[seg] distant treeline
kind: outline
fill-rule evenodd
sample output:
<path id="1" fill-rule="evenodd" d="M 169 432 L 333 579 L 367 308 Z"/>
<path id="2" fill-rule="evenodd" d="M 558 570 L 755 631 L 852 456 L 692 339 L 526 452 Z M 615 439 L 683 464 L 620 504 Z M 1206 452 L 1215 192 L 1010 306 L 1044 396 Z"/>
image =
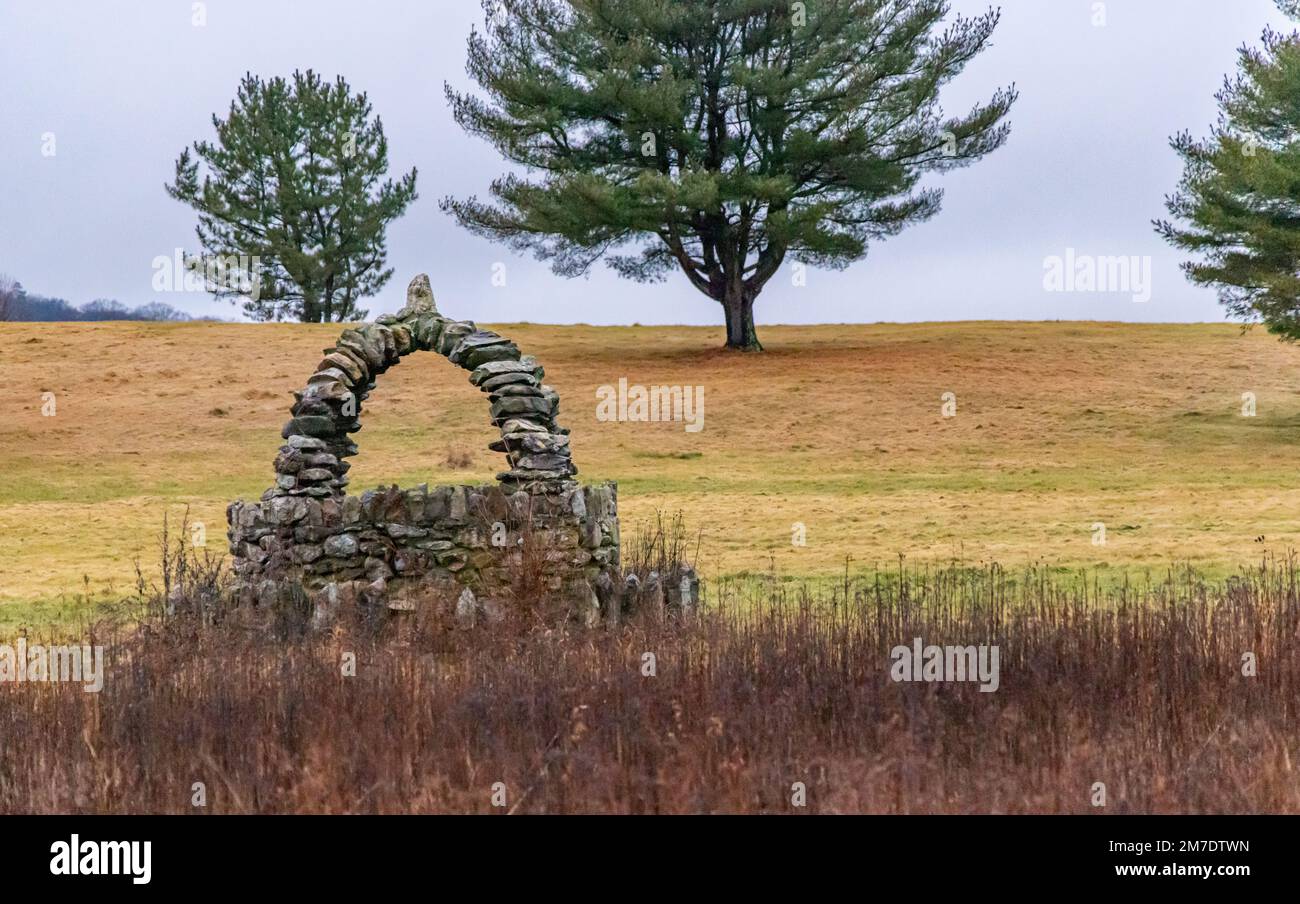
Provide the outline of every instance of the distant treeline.
<path id="1" fill-rule="evenodd" d="M 165 303 L 155 301 L 135 307 L 130 307 L 115 299 L 98 299 L 79 307 L 64 299 L 28 293 L 17 282 L 0 280 L 0 320 L 27 322 L 84 321 L 190 321 L 194 317 Z"/>

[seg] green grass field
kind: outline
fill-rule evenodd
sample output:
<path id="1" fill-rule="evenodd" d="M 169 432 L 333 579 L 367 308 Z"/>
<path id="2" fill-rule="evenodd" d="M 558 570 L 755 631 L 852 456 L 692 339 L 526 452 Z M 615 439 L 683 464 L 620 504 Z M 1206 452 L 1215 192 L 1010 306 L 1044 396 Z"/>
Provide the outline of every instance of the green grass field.
<path id="1" fill-rule="evenodd" d="M 495 326 L 541 360 L 562 398 L 561 422 L 572 429 L 574 457 L 585 480 L 618 479 L 625 537 L 658 511 L 681 512 L 700 540 L 700 566 L 708 578 L 774 572 L 789 578 L 830 576 L 908 561 L 1100 570 L 1103 575 L 1160 573 L 1180 563 L 1220 576 L 1300 541 L 1300 395 L 1294 389 L 1300 350 L 1234 326 L 968 322 L 947 324 L 769 327 L 760 331 L 768 352 L 746 357 L 722 352 L 720 328 Z M 0 353 L 9 380 L 0 430 L 0 627 L 82 617 L 85 600 L 109 601 L 133 588 L 135 559 L 151 570 L 164 514 L 201 522 L 210 548 L 224 550 L 224 505 L 265 490 L 290 400 L 338 333 L 338 326 L 104 323 L 0 325 Z M 485 447 L 494 437 L 482 396 L 437 355 L 411 358 L 385 376 L 367 406 L 352 475 L 354 492 L 386 483 L 490 482 L 504 461 Z M 596 388 L 624 378 L 633 384 L 704 386 L 705 429 L 689 434 L 680 423 L 603 423 L 596 418 Z M 455 469 L 446 462 L 457 449 L 470 451 L 470 466 Z M 1243 393 L 1254 393 L 1257 416 L 1243 417 Z M 942 395 L 956 395 L 956 416 L 942 416 Z M 806 526 L 807 546 L 791 545 L 795 523 Z M 53 393 L 55 414 L 43 416 L 44 393 Z M 1106 545 L 1094 545 L 1097 523 L 1106 525 Z"/>

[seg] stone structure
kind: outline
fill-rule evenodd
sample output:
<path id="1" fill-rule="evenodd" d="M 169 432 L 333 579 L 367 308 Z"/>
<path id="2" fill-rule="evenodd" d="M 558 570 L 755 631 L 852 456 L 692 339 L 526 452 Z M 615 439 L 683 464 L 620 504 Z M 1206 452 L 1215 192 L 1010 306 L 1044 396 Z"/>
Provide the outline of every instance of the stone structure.
<path id="1" fill-rule="evenodd" d="M 460 615 L 502 605 L 521 576 L 530 575 L 550 590 L 570 594 L 588 609 L 621 605 L 613 599 L 620 559 L 616 485 L 582 486 L 575 480 L 567 430 L 557 425 L 559 396 L 543 382 L 543 367 L 506 338 L 468 322 L 449 320 L 437 312 L 427 275 L 412 281 L 403 310 L 341 334 L 296 399 L 275 466 L 276 484 L 257 502 L 236 501 L 228 509 L 229 537 L 238 592 L 244 599 L 264 602 L 290 594 L 314 600 L 318 613 L 356 601 L 405 608 L 411 595 L 441 584 L 459 595 Z M 436 351 L 470 373 L 469 380 L 488 396 L 491 418 L 502 434 L 489 448 L 505 454 L 510 469 L 497 475 L 498 485 L 374 489 L 359 496 L 346 495 L 348 461 L 359 450 L 349 436 L 360 429 L 359 412 L 379 376 L 413 351 Z"/>

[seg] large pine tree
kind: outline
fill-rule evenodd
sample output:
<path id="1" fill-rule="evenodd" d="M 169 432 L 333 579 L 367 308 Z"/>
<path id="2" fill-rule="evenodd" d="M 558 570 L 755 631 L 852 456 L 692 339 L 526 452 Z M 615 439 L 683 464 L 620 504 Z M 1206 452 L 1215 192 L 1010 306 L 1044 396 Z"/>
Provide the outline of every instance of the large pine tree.
<path id="1" fill-rule="evenodd" d="M 1176 192 L 1166 199 L 1173 220 L 1156 220 L 1157 231 L 1172 244 L 1197 256 L 1183 266 L 1192 283 L 1217 288 L 1221 302 L 1232 316 L 1247 321 L 1262 321 L 1270 331 L 1290 341 L 1300 339 L 1300 34 L 1265 31 L 1261 46 L 1240 49 L 1238 71 L 1216 95 L 1221 118 L 1207 139 L 1197 140 L 1184 131 L 1170 143 L 1184 161 L 1184 174 Z M 1295 17 L 1300 11 L 1298 0 L 1280 0 L 1279 6 Z"/>
<path id="2" fill-rule="evenodd" d="M 382 125 L 364 93 L 354 94 L 341 76 L 331 83 L 311 71 L 294 73 L 291 80 L 245 76 L 226 118 L 212 116 L 217 142 L 199 141 L 177 159 L 175 183 L 166 187 L 170 195 L 199 212 L 198 238 L 211 258 L 258 258 L 261 264 L 253 297 L 249 297 L 249 275 L 232 269 L 209 270 L 208 289 L 218 296 L 243 301 L 245 312 L 257 320 L 297 319 L 306 322 L 346 322 L 366 317 L 357 301 L 377 292 L 393 274 L 386 266 L 386 227 L 416 199 L 416 169 L 396 181 L 386 178 L 388 148 Z"/>
<path id="3" fill-rule="evenodd" d="M 839 269 L 865 256 L 869 244 L 937 213 L 942 192 L 918 185 L 923 173 L 963 166 L 1001 146 L 1008 133 L 1005 117 L 1016 95 L 1010 87 L 965 114 L 945 118 L 938 104 L 939 90 L 988 44 L 999 13 L 944 22 L 950 7 L 945 0 L 487 0 L 487 25 L 469 39 L 468 71 L 488 98 L 446 90 L 458 123 L 539 178 L 510 174 L 492 183 L 493 203 L 447 198 L 442 205 L 474 232 L 532 251 L 563 275 L 582 275 L 602 256 L 622 275 L 639 280 L 659 279 L 675 269 L 723 307 L 729 348 L 760 349 L 754 325 L 753 302 L 787 259 Z"/>

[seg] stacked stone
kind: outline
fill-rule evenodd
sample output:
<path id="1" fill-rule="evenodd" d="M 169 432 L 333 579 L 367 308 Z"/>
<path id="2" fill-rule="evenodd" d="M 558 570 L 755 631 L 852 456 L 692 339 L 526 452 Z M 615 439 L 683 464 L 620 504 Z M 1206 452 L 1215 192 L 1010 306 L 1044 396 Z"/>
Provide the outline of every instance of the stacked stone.
<path id="1" fill-rule="evenodd" d="M 228 508 L 229 537 L 239 595 L 267 603 L 286 591 L 320 601 L 343 590 L 376 599 L 391 599 L 442 584 L 471 587 L 484 598 L 505 599 L 522 567 L 526 546 L 542 559 L 542 572 L 553 591 L 582 580 L 595 587 L 604 575 L 617 574 L 620 544 L 616 485 L 575 486 L 552 493 L 509 492 L 499 485 L 393 488 L 334 498 L 279 496 L 253 503 L 235 502 Z"/>
<path id="2" fill-rule="evenodd" d="M 285 441 L 275 462 L 276 484 L 263 499 L 281 496 L 343 497 L 347 485 L 348 457 L 359 451 L 348 435 L 359 431 L 361 404 L 375 387 L 377 377 L 414 350 L 436 351 L 470 373 L 470 382 L 488 395 L 492 421 L 502 434 L 489 448 L 505 453 L 511 469 L 496 476 L 507 491 L 523 490 L 532 493 L 560 493 L 577 485 L 571 478 L 578 472 L 570 458 L 568 430 L 557 425 L 559 395 L 542 381 L 545 372 L 536 359 L 521 354 L 516 344 L 492 331 L 478 329 L 473 322 L 448 320 L 437 312 L 428 277 L 422 274 L 409 285 L 406 306 L 395 316 L 387 315 L 357 329 L 344 330 L 334 348 L 329 348 L 303 393 L 296 393 L 291 418 L 281 433 Z"/>
<path id="3" fill-rule="evenodd" d="M 543 369 L 531 356 L 482 360 L 473 366 L 470 381 L 488 395 L 492 420 L 501 432 L 501 438 L 488 446 L 491 450 L 505 453 L 511 469 L 496 476 L 506 488 L 533 491 L 560 491 L 573 485 L 572 476 L 578 472 L 570 457 L 568 429 L 556 425 L 559 408 L 558 394 L 549 386 L 542 383 Z M 485 342 L 490 333 L 477 332 L 462 342 Z M 466 352 L 467 360 L 474 361 L 476 348 Z"/>
<path id="4" fill-rule="evenodd" d="M 445 582 L 474 588 L 488 600 L 505 592 L 521 569 L 526 547 L 541 551 L 548 583 L 555 589 L 577 581 L 593 599 L 593 588 L 612 587 L 620 553 L 615 486 L 579 487 L 570 456 L 568 430 L 557 425 L 558 394 L 543 382 L 543 367 L 506 338 L 468 322 L 449 320 L 437 312 L 427 276 L 412 281 L 405 306 L 399 313 L 342 333 L 295 400 L 276 463 L 276 483 L 258 503 L 235 502 L 228 510 L 230 547 L 241 593 L 266 601 L 286 593 L 305 593 L 319 602 L 361 596 L 399 606 L 401 594 Z M 470 373 L 470 382 L 488 395 L 491 419 L 502 435 L 489 447 L 505 454 L 510 467 L 493 487 L 391 488 L 348 497 L 348 458 L 359 451 L 349 436 L 360 429 L 359 413 L 380 374 L 414 351 L 436 351 Z M 503 543 L 498 535 L 503 525 L 511 532 Z"/>

